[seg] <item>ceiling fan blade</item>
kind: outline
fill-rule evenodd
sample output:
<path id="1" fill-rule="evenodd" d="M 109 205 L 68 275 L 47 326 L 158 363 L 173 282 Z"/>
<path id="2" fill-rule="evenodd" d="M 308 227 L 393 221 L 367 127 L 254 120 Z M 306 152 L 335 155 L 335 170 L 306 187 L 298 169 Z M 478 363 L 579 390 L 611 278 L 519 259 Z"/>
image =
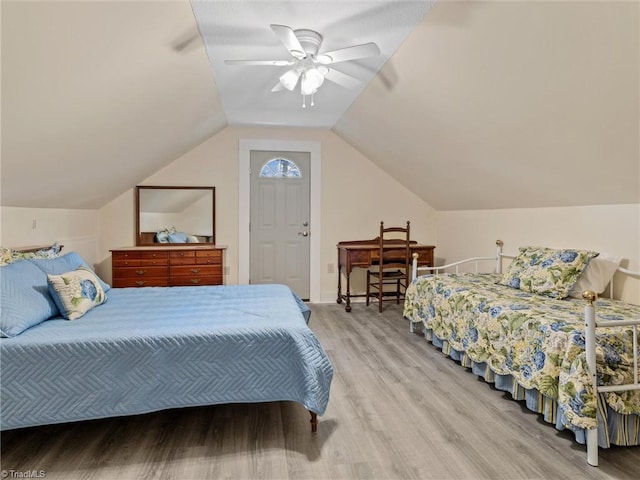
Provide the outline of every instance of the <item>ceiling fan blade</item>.
<path id="1" fill-rule="evenodd" d="M 329 69 L 325 76 L 325 79 L 335 83 L 343 87 L 353 89 L 351 88 L 356 88 L 362 84 L 360 80 L 352 76 L 343 73 L 334 69 Z"/>
<path id="2" fill-rule="evenodd" d="M 306 55 L 304 49 L 295 35 L 294 31 L 290 27 L 283 25 L 271 24 L 270 27 L 290 53 L 293 56 L 298 59 L 303 59 Z"/>
<path id="3" fill-rule="evenodd" d="M 255 65 L 262 66 L 260 65 L 269 66 L 284 66 L 293 65 L 294 63 L 293 61 L 283 60 L 226 60 L 223 62 L 227 65 Z"/>
<path id="4" fill-rule="evenodd" d="M 271 90 L 271 92 L 276 92 L 280 91 L 285 90 L 285 88 L 283 84 L 279 81 Z"/>
<path id="5" fill-rule="evenodd" d="M 375 56 L 380 55 L 380 48 L 374 43 L 369 41 L 369 43 L 348 47 L 324 53 L 317 55 L 316 60 L 322 64 L 329 64 Z"/>

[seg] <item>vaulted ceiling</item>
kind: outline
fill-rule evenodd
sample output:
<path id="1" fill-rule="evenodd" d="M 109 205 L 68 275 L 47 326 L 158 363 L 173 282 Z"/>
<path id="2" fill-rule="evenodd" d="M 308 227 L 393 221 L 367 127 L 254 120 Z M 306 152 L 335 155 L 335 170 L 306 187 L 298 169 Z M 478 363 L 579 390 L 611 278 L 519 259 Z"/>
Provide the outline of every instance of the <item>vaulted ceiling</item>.
<path id="1" fill-rule="evenodd" d="M 207 2 L 27 2 L 1 1 L 2 96 L 1 199 L 5 206 L 98 208 L 216 133 L 237 121 L 226 101 L 229 82 L 217 84 L 221 60 L 216 51 L 248 56 L 263 37 L 271 50 L 280 48 L 266 26 L 274 22 L 323 31 L 330 49 L 368 41 L 380 42 L 386 60 L 361 61 L 345 67 L 345 73 L 372 77 L 327 125 L 332 130 L 437 210 L 640 203 L 640 4 L 636 2 L 435 2 L 316 2 L 306 15 L 303 2 L 271 2 L 275 19 L 257 7 L 267 2 L 222 2 L 229 13 L 219 10 L 209 36 L 206 18 L 193 14 Z M 279 98 L 294 99 L 295 92 L 270 93 L 272 80 L 267 72 L 243 74 L 230 83 L 232 95 L 250 88 L 254 95 L 243 109 Z M 318 91 L 317 104 L 332 105 L 332 88 Z M 385 47 L 386 37 L 396 27 L 397 45 Z M 256 124 L 266 124 L 256 113 Z M 204 49 L 200 31 L 208 43 Z"/>

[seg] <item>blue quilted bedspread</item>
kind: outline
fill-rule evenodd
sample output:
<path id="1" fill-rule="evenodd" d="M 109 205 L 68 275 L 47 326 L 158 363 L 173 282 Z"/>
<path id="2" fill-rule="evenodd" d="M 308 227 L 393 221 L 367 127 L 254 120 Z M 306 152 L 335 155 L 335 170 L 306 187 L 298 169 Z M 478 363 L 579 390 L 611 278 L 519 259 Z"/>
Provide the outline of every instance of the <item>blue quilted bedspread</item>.
<path id="1" fill-rule="evenodd" d="M 79 320 L 50 319 L 12 338 L 0 341 L 1 383 L 0 426 L 4 429 L 150 412 L 168 408 L 227 403 L 248 403 L 287 400 L 301 403 L 307 409 L 320 415 L 324 413 L 328 402 L 333 370 L 327 355 L 306 322 L 301 303 L 288 287 L 277 285 L 110 289 L 106 303 L 90 311 Z"/>

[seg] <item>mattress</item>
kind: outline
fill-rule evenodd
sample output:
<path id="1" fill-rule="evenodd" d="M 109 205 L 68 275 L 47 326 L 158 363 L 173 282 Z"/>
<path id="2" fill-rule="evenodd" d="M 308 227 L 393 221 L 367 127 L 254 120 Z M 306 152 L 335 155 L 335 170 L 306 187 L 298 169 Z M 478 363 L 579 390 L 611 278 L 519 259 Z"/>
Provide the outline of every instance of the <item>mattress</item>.
<path id="1" fill-rule="evenodd" d="M 308 327 L 303 310 L 309 311 L 288 287 L 280 285 L 126 288 L 109 290 L 107 302 L 75 321 L 53 318 L 27 330 L 16 337 L 0 339 L 1 383 L 0 426 L 3 430 L 29 426 L 144 413 L 170 408 L 227 403 L 247 403 L 277 401 L 294 401 L 320 416 L 326 411 L 333 372 L 331 363 L 315 335 Z"/>

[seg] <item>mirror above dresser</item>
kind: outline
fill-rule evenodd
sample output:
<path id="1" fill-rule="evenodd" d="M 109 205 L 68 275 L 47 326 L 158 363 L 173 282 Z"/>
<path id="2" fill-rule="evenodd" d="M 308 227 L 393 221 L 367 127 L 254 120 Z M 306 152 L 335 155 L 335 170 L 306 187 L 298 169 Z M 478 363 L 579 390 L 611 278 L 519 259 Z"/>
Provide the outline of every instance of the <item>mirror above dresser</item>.
<path id="1" fill-rule="evenodd" d="M 189 244 L 215 244 L 215 187 L 165 186 L 137 186 L 135 194 L 136 208 L 136 246 L 174 246 Z"/>

